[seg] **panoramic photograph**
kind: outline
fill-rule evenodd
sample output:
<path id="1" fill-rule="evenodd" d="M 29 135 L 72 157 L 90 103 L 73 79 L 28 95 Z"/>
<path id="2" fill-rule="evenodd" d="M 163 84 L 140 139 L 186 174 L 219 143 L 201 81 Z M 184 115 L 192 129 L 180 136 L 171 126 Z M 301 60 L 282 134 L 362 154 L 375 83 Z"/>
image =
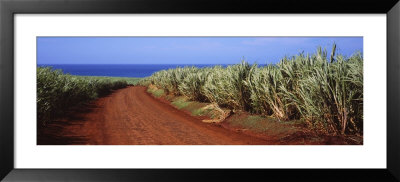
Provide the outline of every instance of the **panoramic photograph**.
<path id="1" fill-rule="evenodd" d="M 363 145 L 363 37 L 37 37 L 37 145 Z"/>

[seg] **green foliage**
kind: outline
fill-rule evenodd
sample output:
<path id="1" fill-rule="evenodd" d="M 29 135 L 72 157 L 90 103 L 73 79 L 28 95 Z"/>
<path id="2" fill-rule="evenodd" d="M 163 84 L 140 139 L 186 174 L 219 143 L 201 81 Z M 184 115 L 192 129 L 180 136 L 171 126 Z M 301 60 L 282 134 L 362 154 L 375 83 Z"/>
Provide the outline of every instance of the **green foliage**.
<path id="1" fill-rule="evenodd" d="M 266 133 L 270 136 L 274 137 L 275 136 L 289 136 L 297 131 L 299 131 L 297 127 L 295 127 L 295 123 L 292 121 L 282 122 L 278 122 L 273 118 L 267 117 L 263 117 L 256 115 L 248 115 L 250 116 L 242 115 L 233 115 L 226 121 L 228 122 L 233 126 L 242 128 L 249 129 L 256 132 Z"/>
<path id="2" fill-rule="evenodd" d="M 108 94 L 112 90 L 125 87 L 129 84 L 124 80 L 115 80 L 115 78 L 103 77 L 86 77 L 74 76 L 66 74 L 63 74 L 61 70 L 54 70 L 50 67 L 37 67 L 37 121 L 42 123 L 44 125 L 51 120 L 63 114 L 65 110 L 71 107 L 97 98 L 100 96 Z"/>
<path id="3" fill-rule="evenodd" d="M 151 93 L 152 95 L 156 97 L 160 97 L 164 95 L 165 93 L 163 89 L 159 89 L 154 87 L 150 88 L 150 86 L 147 90 L 147 92 Z"/>
<path id="4" fill-rule="evenodd" d="M 245 84 L 244 80 L 248 79 L 252 70 L 256 68 L 256 65 L 251 66 L 243 60 L 241 64 L 228 66 L 227 68 L 223 68 L 220 66 L 215 67 L 209 70 L 208 76 L 206 81 L 202 90 L 201 90 L 208 99 L 212 102 L 217 103 L 221 106 L 230 108 L 236 110 L 250 110 L 250 93 L 247 86 Z"/>
<path id="5" fill-rule="evenodd" d="M 170 103 L 173 105 L 177 108 L 180 109 L 184 108 L 188 106 L 189 106 L 190 102 L 183 98 L 179 98 Z"/>
<path id="6" fill-rule="evenodd" d="M 146 86 L 151 84 L 164 89 L 175 95 L 183 95 L 193 100 L 216 103 L 220 106 L 236 110 L 242 110 L 257 114 L 274 117 L 281 121 L 298 120 L 303 120 L 307 122 L 314 128 L 320 131 L 337 134 L 362 134 L 363 126 L 363 57 L 358 53 L 348 58 L 335 54 L 337 45 L 333 45 L 331 56 L 327 57 L 327 51 L 319 47 L 315 54 L 311 55 L 300 54 L 292 57 L 285 57 L 277 64 L 260 67 L 255 64 L 251 65 L 244 61 L 240 64 L 225 67 L 217 66 L 204 68 L 188 67 L 165 70 L 156 73 L 138 83 Z"/>
<path id="7" fill-rule="evenodd" d="M 157 97 L 161 97 L 164 93 L 165 92 L 161 89 L 158 90 L 154 92 L 153 91 L 153 95 Z"/>
<path id="8" fill-rule="evenodd" d="M 108 80 L 112 82 L 121 81 L 123 82 L 124 81 L 129 85 L 137 85 L 137 83 L 142 79 L 140 78 L 124 77 L 114 77 L 98 76 L 74 76 L 77 77 L 87 79 L 104 80 Z"/>

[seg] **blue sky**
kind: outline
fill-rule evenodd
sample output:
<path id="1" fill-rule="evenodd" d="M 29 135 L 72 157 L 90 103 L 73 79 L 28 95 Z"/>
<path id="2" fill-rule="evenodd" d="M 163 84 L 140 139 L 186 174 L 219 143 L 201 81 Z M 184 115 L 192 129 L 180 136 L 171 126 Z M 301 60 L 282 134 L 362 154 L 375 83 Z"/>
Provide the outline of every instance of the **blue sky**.
<path id="1" fill-rule="evenodd" d="M 239 63 L 242 58 L 251 63 L 265 64 L 276 63 L 286 55 L 289 56 L 295 55 L 303 51 L 306 53 L 314 53 L 319 45 L 330 51 L 333 43 L 337 43 L 338 52 L 348 57 L 358 51 L 363 52 L 363 37 L 37 37 L 37 60 L 38 64 L 230 64 Z"/>

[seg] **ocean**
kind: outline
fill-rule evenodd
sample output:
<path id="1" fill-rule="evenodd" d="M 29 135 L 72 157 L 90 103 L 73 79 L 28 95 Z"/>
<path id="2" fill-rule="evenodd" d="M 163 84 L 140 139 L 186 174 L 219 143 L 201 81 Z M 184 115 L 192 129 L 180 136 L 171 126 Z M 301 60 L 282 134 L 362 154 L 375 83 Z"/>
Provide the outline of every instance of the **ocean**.
<path id="1" fill-rule="evenodd" d="M 185 64 L 131 64 L 127 65 L 117 64 L 112 65 L 110 64 L 63 64 L 51 65 L 39 64 L 38 67 L 46 66 L 50 66 L 54 69 L 61 69 L 64 73 L 68 73 L 72 75 L 87 76 L 98 76 L 121 77 L 137 77 L 141 78 L 150 76 L 154 73 L 161 70 L 172 68 L 188 66 L 205 67 L 215 66 L 212 64 L 193 64 L 189 65 Z M 225 64 L 221 66 L 226 66 Z"/>

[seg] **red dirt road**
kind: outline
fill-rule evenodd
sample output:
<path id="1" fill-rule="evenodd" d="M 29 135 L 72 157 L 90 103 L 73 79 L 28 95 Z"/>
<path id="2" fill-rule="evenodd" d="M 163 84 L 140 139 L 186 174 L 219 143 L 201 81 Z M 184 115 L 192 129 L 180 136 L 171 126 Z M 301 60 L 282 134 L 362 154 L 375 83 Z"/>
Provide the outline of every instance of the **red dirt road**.
<path id="1" fill-rule="evenodd" d="M 64 119 L 53 123 L 45 129 L 47 131 L 39 131 L 38 140 L 38 144 L 81 144 L 104 145 L 232 145 L 255 144 L 266 144 L 271 143 L 265 140 L 226 129 L 218 125 L 205 123 L 173 107 L 154 98 L 146 92 L 146 87 L 135 86 L 118 90 L 111 94 L 95 101 L 86 108 L 80 109 L 74 112 Z"/>

